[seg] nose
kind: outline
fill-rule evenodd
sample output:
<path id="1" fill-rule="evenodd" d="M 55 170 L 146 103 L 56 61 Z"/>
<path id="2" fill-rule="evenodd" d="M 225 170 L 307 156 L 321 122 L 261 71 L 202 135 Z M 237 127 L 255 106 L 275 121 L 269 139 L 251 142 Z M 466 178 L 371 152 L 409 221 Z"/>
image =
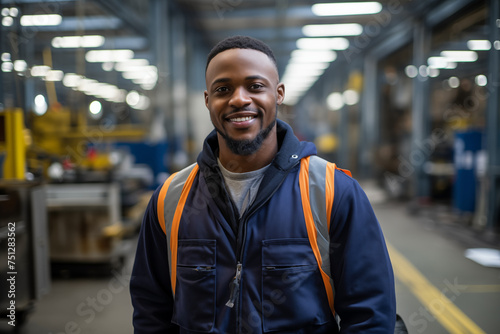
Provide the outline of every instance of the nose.
<path id="1" fill-rule="evenodd" d="M 252 101 L 247 91 L 244 87 L 239 87 L 234 90 L 234 91 L 229 102 L 230 105 L 235 108 L 240 108 L 249 105 Z"/>

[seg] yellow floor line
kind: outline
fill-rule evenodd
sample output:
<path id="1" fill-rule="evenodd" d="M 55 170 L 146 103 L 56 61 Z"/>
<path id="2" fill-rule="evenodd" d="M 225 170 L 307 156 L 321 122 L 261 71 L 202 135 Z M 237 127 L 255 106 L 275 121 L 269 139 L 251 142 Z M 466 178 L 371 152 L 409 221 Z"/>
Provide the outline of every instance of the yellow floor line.
<path id="1" fill-rule="evenodd" d="M 467 289 L 462 292 L 467 293 L 491 293 L 500 292 L 500 285 L 467 285 Z"/>
<path id="2" fill-rule="evenodd" d="M 387 244 L 396 278 L 401 282 L 406 285 L 415 296 L 430 313 L 452 334 L 485 334 L 485 332 L 480 328 L 468 317 L 440 291 L 425 278 L 405 257 L 389 244 Z"/>

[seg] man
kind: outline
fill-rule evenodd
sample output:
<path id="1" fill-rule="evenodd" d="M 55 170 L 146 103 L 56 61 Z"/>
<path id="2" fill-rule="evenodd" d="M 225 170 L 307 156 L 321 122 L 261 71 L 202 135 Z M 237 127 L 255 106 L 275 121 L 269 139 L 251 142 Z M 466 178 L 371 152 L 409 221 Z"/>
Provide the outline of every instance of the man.
<path id="1" fill-rule="evenodd" d="M 302 185 L 307 177 L 317 177 L 314 165 L 316 150 L 312 143 L 299 142 L 288 125 L 277 119 L 277 108 L 284 100 L 285 88 L 279 80 L 275 57 L 268 46 L 253 38 L 237 36 L 225 39 L 212 49 L 207 59 L 205 102 L 215 129 L 206 139 L 196 163 L 172 177 L 155 192 L 144 217 L 130 286 L 134 311 L 135 333 L 344 333 L 393 333 L 396 319 L 393 275 L 383 236 L 370 204 L 357 182 L 342 171 L 329 168 L 333 192 L 317 201 Z M 312 219 L 313 212 L 326 201 L 334 201 L 324 215 L 330 219 Z M 316 221 L 329 227 L 325 236 L 311 228 Z M 317 245 L 329 239 L 323 251 Z"/>

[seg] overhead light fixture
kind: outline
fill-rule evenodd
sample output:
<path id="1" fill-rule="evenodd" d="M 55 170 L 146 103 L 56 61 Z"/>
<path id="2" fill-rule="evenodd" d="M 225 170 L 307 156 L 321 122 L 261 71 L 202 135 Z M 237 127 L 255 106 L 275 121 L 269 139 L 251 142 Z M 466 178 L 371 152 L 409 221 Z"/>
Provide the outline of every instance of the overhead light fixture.
<path id="1" fill-rule="evenodd" d="M 363 31 L 363 27 L 359 24 L 355 23 L 349 23 L 345 24 L 327 24 L 305 25 L 302 29 L 302 31 L 305 36 L 312 37 L 341 36 L 356 36 L 361 35 Z"/>
<path id="2" fill-rule="evenodd" d="M 9 62 L 11 61 L 11 57 L 10 53 L 5 52 L 1 54 L 1 61 L 4 62 Z"/>
<path id="3" fill-rule="evenodd" d="M 131 69 L 137 68 L 141 68 L 149 65 L 149 61 L 146 59 L 129 59 L 119 62 L 114 66 L 115 70 L 122 72 L 125 72 Z"/>
<path id="4" fill-rule="evenodd" d="M 457 64 L 454 62 L 449 61 L 448 58 L 444 57 L 434 56 L 433 57 L 429 57 L 427 61 L 429 68 L 440 69 L 452 69 L 456 68 Z"/>
<path id="5" fill-rule="evenodd" d="M 9 15 L 13 17 L 17 17 L 19 13 L 19 12 L 18 8 L 14 7 L 13 7 L 9 9 Z"/>
<path id="6" fill-rule="evenodd" d="M 330 94 L 329 94 L 326 101 L 328 106 L 331 110 L 340 110 L 344 105 L 344 100 L 342 94 L 339 92 L 334 92 Z"/>
<path id="7" fill-rule="evenodd" d="M 48 106 L 45 97 L 42 95 L 40 94 L 36 96 L 34 100 L 34 104 L 33 109 L 34 113 L 40 116 L 46 113 Z"/>
<path id="8" fill-rule="evenodd" d="M 355 15 L 359 15 L 374 14 L 379 13 L 382 9 L 382 5 L 378 2 L 346 2 L 342 3 L 328 3 L 314 4 L 311 9 L 314 14 L 318 16 L 336 16 Z"/>
<path id="9" fill-rule="evenodd" d="M 418 74 L 418 70 L 416 66 L 412 65 L 409 65 L 405 67 L 405 71 L 406 75 L 410 78 L 415 78 Z"/>
<path id="10" fill-rule="evenodd" d="M 9 27 L 13 25 L 14 21 L 14 19 L 12 17 L 8 16 L 2 18 L 2 25 L 6 27 Z"/>
<path id="11" fill-rule="evenodd" d="M 45 77 L 47 74 L 51 69 L 49 66 L 44 65 L 40 65 L 38 66 L 34 66 L 32 67 L 30 72 L 32 77 Z"/>
<path id="12" fill-rule="evenodd" d="M 1 67 L 2 72 L 12 72 L 12 71 L 14 68 L 14 66 L 12 62 L 6 61 L 7 62 L 2 62 Z"/>
<path id="13" fill-rule="evenodd" d="M 85 59 L 89 62 L 117 62 L 126 60 L 130 59 L 134 57 L 134 53 L 132 50 L 124 49 L 122 50 L 93 50 L 86 52 Z"/>
<path id="14" fill-rule="evenodd" d="M 63 85 L 67 87 L 72 88 L 77 87 L 80 83 L 83 78 L 84 80 L 84 77 L 80 75 L 73 73 L 66 73 L 63 79 Z"/>
<path id="15" fill-rule="evenodd" d="M 93 115 L 97 115 L 101 113 L 102 111 L 102 105 L 99 101 L 95 100 L 91 102 L 89 106 L 89 112 Z"/>
<path id="16" fill-rule="evenodd" d="M 107 61 L 109 62 L 103 62 L 101 66 L 104 71 L 108 72 L 112 71 L 114 67 L 114 64 L 115 63 Z"/>
<path id="17" fill-rule="evenodd" d="M 103 45 L 105 41 L 105 37 L 98 35 L 89 35 L 85 36 L 71 36 L 53 37 L 51 45 L 56 48 L 86 48 L 99 47 Z"/>
<path id="18" fill-rule="evenodd" d="M 335 60 L 337 56 L 336 52 L 328 50 L 295 50 L 290 54 L 294 61 L 298 61 L 319 62 L 331 62 Z"/>
<path id="19" fill-rule="evenodd" d="M 158 75 L 157 74 L 157 68 L 154 66 L 150 65 L 150 66 L 131 68 L 125 72 L 122 73 L 122 76 L 126 79 L 135 79 L 147 77 L 154 77 L 157 79 Z"/>
<path id="20" fill-rule="evenodd" d="M 475 77 L 475 83 L 479 86 L 486 86 L 487 84 L 487 77 L 485 75 L 481 74 Z"/>
<path id="21" fill-rule="evenodd" d="M 451 88 L 458 88 L 460 84 L 460 81 L 458 77 L 454 76 L 453 76 L 448 79 L 448 83 Z"/>
<path id="22" fill-rule="evenodd" d="M 18 72 L 22 72 L 26 70 L 27 69 L 27 65 L 26 61 L 22 60 L 16 60 L 13 62 L 14 66 L 14 70 Z"/>
<path id="23" fill-rule="evenodd" d="M 335 37 L 333 38 L 301 38 L 297 40 L 296 44 L 299 49 L 320 50 L 346 50 L 349 46 L 349 42 L 346 38 L 340 37 Z"/>
<path id="24" fill-rule="evenodd" d="M 343 92 L 342 96 L 343 100 L 346 105 L 354 105 L 358 103 L 359 101 L 359 94 L 357 91 L 353 90 L 347 90 Z"/>
<path id="25" fill-rule="evenodd" d="M 150 100 L 147 96 L 140 94 L 136 91 L 131 91 L 127 94 L 126 99 L 126 103 L 131 107 L 138 110 L 143 110 L 147 109 L 150 105 Z"/>
<path id="26" fill-rule="evenodd" d="M 470 50 L 481 51 L 486 51 L 491 49 L 491 42 L 488 40 L 470 40 L 468 41 L 467 42 L 467 46 Z"/>
<path id="27" fill-rule="evenodd" d="M 44 78 L 45 81 L 59 81 L 63 80 L 64 74 L 64 72 L 59 70 L 51 70 L 47 72 Z"/>
<path id="28" fill-rule="evenodd" d="M 427 68 L 428 76 L 434 78 L 439 76 L 440 72 L 441 71 L 437 68 L 429 67 Z"/>
<path id="29" fill-rule="evenodd" d="M 441 52 L 440 55 L 450 62 L 473 62 L 477 60 L 478 56 L 476 52 L 474 51 L 451 50 L 446 50 Z"/>
<path id="30" fill-rule="evenodd" d="M 57 14 L 47 14 L 45 15 L 25 15 L 21 16 L 20 22 L 22 26 L 56 26 L 62 23 L 62 16 Z"/>

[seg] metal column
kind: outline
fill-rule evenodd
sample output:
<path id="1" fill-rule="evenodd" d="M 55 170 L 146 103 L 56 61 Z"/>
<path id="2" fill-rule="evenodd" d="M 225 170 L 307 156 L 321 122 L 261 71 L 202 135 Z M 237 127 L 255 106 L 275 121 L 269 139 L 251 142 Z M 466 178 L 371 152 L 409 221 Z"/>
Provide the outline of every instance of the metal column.
<path id="1" fill-rule="evenodd" d="M 176 168 L 182 168 L 186 166 L 189 161 L 186 152 L 186 148 L 188 137 L 188 107 L 187 109 L 188 98 L 186 62 L 186 26 L 184 16 L 179 13 L 176 15 L 172 15 L 170 28 L 171 34 L 171 74 L 170 79 L 172 99 L 172 112 L 174 128 L 174 158 L 172 162 Z"/>
<path id="2" fill-rule="evenodd" d="M 487 129 L 486 127 L 488 161 L 488 167 L 487 172 L 489 184 L 488 201 L 487 226 L 490 230 L 498 229 L 500 225 L 499 221 L 500 195 L 500 137 L 499 133 L 500 127 L 500 119 L 499 115 L 500 105 L 500 51 L 493 47 L 490 49 L 489 60 L 488 90 Z M 500 40 L 500 2 L 497 0 L 490 0 L 489 3 L 489 25 L 490 39 L 492 46 Z"/>
<path id="3" fill-rule="evenodd" d="M 430 194 L 430 188 L 429 179 L 423 170 L 424 163 L 427 161 L 429 152 L 424 152 L 421 148 L 423 143 L 429 134 L 429 130 L 430 116 L 428 112 L 429 88 L 427 76 L 423 76 L 419 74 L 413 81 L 412 119 L 412 135 L 411 150 L 408 158 L 411 165 L 413 174 L 412 179 L 413 195 L 417 198 L 427 198 Z M 420 22 L 415 25 L 414 35 L 413 64 L 418 68 L 423 65 L 426 65 L 426 58 L 430 44 L 428 28 L 424 22 Z"/>
<path id="4" fill-rule="evenodd" d="M 372 177 L 373 164 L 373 157 L 374 145 L 379 144 L 379 129 L 380 111 L 379 94 L 377 82 L 377 63 L 378 59 L 370 55 L 365 57 L 364 68 L 364 73 L 362 101 L 362 107 L 360 111 L 360 118 L 361 126 L 359 146 L 359 174 L 361 178 Z"/>

